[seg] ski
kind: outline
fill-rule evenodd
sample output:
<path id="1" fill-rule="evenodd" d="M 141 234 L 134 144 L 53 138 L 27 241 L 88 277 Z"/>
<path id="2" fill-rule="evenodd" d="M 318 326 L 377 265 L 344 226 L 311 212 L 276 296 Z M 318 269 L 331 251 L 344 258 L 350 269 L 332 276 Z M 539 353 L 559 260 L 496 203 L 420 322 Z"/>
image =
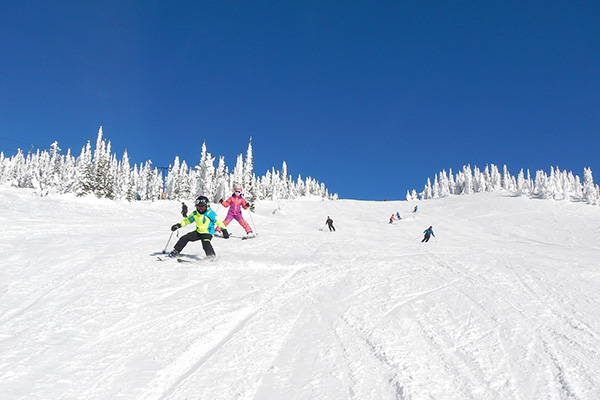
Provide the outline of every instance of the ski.
<path id="1" fill-rule="evenodd" d="M 200 262 L 205 260 L 210 261 L 214 261 L 214 259 L 200 258 L 184 258 L 190 256 L 185 256 L 185 255 L 177 257 L 171 257 L 167 255 L 162 257 L 158 256 L 157 257 L 157 261 L 165 262 L 166 261 L 170 260 L 174 260 L 180 263 L 185 263 Z"/>
<path id="2" fill-rule="evenodd" d="M 243 236 L 234 235 L 230 234 L 229 237 L 230 238 L 245 240 L 248 239 L 256 238 L 257 236 L 256 234 Z M 215 234 L 212 236 L 223 239 L 225 238 L 221 235 L 223 234 Z"/>
<path id="3" fill-rule="evenodd" d="M 176 257 L 171 257 L 167 252 L 166 254 L 159 256 L 157 254 L 157 261 L 162 261 L 175 260 L 181 262 L 185 262 L 198 261 L 198 260 L 195 256 L 185 255 L 180 255 Z"/>

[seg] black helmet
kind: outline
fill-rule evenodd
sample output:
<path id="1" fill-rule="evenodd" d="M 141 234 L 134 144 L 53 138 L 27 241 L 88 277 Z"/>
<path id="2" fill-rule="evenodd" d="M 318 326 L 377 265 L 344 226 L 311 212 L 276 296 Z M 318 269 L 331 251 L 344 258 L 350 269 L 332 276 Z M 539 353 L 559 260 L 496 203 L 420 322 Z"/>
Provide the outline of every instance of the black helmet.
<path id="1" fill-rule="evenodd" d="M 203 196 L 198 196 L 195 202 L 196 207 L 208 207 L 209 205 L 209 200 L 207 197 Z"/>

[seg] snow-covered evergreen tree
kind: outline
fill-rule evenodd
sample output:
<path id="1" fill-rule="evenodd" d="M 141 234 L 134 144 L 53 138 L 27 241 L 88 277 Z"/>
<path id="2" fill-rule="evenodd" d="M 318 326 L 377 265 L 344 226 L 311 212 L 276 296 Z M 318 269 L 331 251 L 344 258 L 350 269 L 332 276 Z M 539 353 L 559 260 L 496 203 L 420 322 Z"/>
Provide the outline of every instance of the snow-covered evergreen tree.
<path id="1" fill-rule="evenodd" d="M 197 194 L 205 196 L 210 200 L 214 199 L 216 190 L 215 185 L 215 177 L 214 158 L 207 152 L 206 143 L 203 142 L 201 153 L 200 165 L 197 168 L 199 181 L 198 186 L 199 190 Z"/>
<path id="2" fill-rule="evenodd" d="M 60 153 L 61 150 L 58 145 L 57 141 L 54 141 L 50 147 L 50 163 L 49 180 L 48 184 L 59 192 L 63 191 L 63 178 L 62 169 L 63 171 L 62 157 Z"/>
<path id="3" fill-rule="evenodd" d="M 250 203 L 250 210 L 254 212 L 256 197 L 256 190 L 254 184 L 255 179 L 253 170 L 254 170 L 253 152 L 252 145 L 252 138 L 250 138 L 243 167 L 242 186 L 244 190 L 244 197 L 247 202 Z"/>
<path id="4" fill-rule="evenodd" d="M 76 185 L 75 192 L 77 196 L 84 196 L 93 192 L 95 179 L 94 172 L 94 167 L 92 161 L 92 153 L 90 141 L 88 140 L 87 144 L 82 149 L 81 153 L 76 162 Z"/>
<path id="5" fill-rule="evenodd" d="M 236 185 L 240 185 L 240 187 L 243 183 L 244 167 L 244 163 L 242 154 L 238 154 L 237 161 L 232 174 L 230 178 L 229 186 L 230 184 L 229 191 L 231 192 L 232 188 Z"/>
<path id="6" fill-rule="evenodd" d="M 429 178 L 427 178 L 427 182 L 422 193 L 421 194 L 421 198 L 425 200 L 427 199 L 431 199 L 433 198 L 432 187 L 431 182 Z"/>
<path id="7" fill-rule="evenodd" d="M 225 164 L 224 156 L 220 156 L 215 175 L 215 184 L 216 188 L 215 192 L 215 196 L 212 201 L 216 202 L 220 199 L 225 199 L 229 196 L 230 192 L 229 182 L 228 175 L 228 170 Z"/>
<path id="8" fill-rule="evenodd" d="M 594 183 L 591 168 L 584 168 L 583 196 L 583 200 L 587 202 L 588 204 L 593 205 L 598 205 L 598 188 Z"/>

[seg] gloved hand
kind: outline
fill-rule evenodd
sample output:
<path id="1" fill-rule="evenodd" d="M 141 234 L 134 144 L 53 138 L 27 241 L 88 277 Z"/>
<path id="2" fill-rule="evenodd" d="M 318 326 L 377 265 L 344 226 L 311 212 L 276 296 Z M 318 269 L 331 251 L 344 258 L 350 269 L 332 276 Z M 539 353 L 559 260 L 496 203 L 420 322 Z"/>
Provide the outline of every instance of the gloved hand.
<path id="1" fill-rule="evenodd" d="M 223 238 L 226 239 L 228 239 L 230 236 L 227 230 L 228 229 L 222 229 Z"/>
<path id="2" fill-rule="evenodd" d="M 223 201 L 222 197 L 221 199 L 218 200 L 220 201 L 218 201 L 220 205 Z"/>
<path id="3" fill-rule="evenodd" d="M 178 223 L 176 224 L 175 224 L 171 227 L 171 231 L 175 231 L 181 227 L 182 226 Z"/>

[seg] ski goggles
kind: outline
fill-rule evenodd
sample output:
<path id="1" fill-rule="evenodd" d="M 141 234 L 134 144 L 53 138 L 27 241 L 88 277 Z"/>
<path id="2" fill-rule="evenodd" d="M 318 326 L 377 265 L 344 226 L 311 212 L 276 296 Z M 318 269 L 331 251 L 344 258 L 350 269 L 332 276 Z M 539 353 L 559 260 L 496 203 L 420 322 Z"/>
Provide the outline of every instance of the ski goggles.
<path id="1" fill-rule="evenodd" d="M 234 194 L 239 195 L 241 195 L 241 191 L 234 191 Z"/>

